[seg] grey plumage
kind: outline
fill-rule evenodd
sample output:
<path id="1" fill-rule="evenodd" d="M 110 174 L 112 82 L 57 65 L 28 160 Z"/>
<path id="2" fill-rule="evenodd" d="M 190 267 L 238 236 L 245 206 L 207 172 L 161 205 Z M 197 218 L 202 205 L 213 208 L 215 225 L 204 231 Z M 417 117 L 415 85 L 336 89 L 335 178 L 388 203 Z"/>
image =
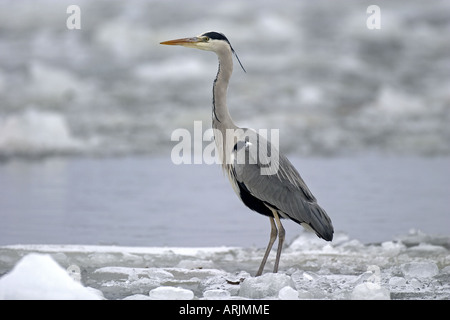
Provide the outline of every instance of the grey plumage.
<path id="1" fill-rule="evenodd" d="M 273 271 L 277 273 L 285 232 L 279 218 L 290 219 L 312 230 L 320 237 L 328 241 L 332 240 L 334 230 L 330 219 L 324 209 L 319 206 L 315 198 L 295 168 L 286 157 L 273 147 L 271 143 L 251 129 L 242 129 L 236 126 L 230 116 L 226 102 L 227 88 L 233 69 L 233 63 L 232 58 L 234 54 L 243 68 L 236 54 L 229 41 L 223 34 L 216 32 L 207 32 L 197 37 L 180 39 L 162 42 L 167 45 L 180 45 L 215 52 L 219 60 L 219 67 L 213 86 L 212 126 L 215 131 L 215 139 L 219 158 L 235 192 L 245 205 L 257 212 L 269 217 L 271 226 L 270 240 L 259 268 L 256 275 L 261 275 L 272 246 L 278 235 L 278 247 Z M 235 133 L 231 138 L 226 134 L 230 129 Z M 273 172 L 269 171 L 262 171 L 275 167 Z"/>
<path id="2" fill-rule="evenodd" d="M 240 164 L 235 160 L 233 164 L 227 166 L 227 173 L 233 177 L 238 183 L 242 184 L 251 195 L 260 200 L 266 205 L 276 210 L 282 218 L 290 219 L 300 224 L 305 223 L 320 237 L 326 240 L 331 241 L 333 237 L 333 229 L 331 221 L 326 212 L 317 203 L 316 199 L 311 192 L 298 172 L 288 159 L 281 153 L 279 153 L 279 170 L 274 175 L 262 175 L 261 172 L 262 163 L 267 164 L 268 160 L 260 161 L 261 153 L 256 149 L 251 153 L 249 146 L 241 146 L 245 149 L 246 159 L 245 163 Z M 270 143 L 258 135 L 258 146 L 267 145 L 267 150 L 273 149 Z M 240 150 L 237 148 L 235 154 Z"/>

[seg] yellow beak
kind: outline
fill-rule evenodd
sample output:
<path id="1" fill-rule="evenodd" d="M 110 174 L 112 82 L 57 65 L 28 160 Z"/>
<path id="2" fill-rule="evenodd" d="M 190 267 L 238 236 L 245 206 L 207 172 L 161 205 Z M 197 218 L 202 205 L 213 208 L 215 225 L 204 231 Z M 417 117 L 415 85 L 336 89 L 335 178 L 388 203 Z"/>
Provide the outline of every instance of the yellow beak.
<path id="1" fill-rule="evenodd" d="M 185 38 L 172 40 L 161 42 L 160 43 L 160 44 L 167 45 L 179 45 L 189 47 L 195 47 L 196 44 L 204 41 L 202 40 L 204 39 L 197 37 L 193 37 L 191 38 Z"/>

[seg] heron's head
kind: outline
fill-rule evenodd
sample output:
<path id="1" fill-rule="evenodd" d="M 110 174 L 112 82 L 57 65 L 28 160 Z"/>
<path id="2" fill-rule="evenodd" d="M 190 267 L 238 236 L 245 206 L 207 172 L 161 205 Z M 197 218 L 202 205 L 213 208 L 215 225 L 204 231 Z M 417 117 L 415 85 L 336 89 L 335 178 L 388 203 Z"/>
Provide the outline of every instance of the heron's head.
<path id="1" fill-rule="evenodd" d="M 227 51 L 235 55 L 239 63 L 244 71 L 245 71 L 237 55 L 231 45 L 229 41 L 224 34 L 214 31 L 210 31 L 195 37 L 178 39 L 161 42 L 160 44 L 167 45 L 178 45 L 190 48 L 194 48 L 208 51 L 212 51 L 218 54 Z"/>
<path id="2" fill-rule="evenodd" d="M 180 45 L 185 47 L 194 48 L 210 51 L 218 51 L 224 48 L 231 49 L 231 45 L 228 39 L 222 33 L 216 32 L 210 31 L 212 32 L 207 32 L 195 37 L 172 40 L 161 42 L 161 44 L 166 45 Z"/>

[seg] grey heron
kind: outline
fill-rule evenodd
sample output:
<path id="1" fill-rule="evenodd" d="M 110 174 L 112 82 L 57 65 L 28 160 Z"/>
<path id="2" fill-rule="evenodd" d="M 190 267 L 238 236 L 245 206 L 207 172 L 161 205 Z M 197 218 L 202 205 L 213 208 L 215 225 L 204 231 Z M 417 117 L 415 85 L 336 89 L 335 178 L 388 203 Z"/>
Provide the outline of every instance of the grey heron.
<path id="1" fill-rule="evenodd" d="M 281 222 L 282 218 L 290 219 L 308 229 L 312 229 L 318 237 L 328 241 L 332 240 L 334 231 L 331 220 L 325 211 L 318 204 L 315 198 L 296 169 L 286 157 L 275 149 L 278 154 L 277 160 L 277 170 L 268 174 L 262 171 L 267 164 L 265 157 L 265 152 L 251 152 L 252 143 L 248 139 L 248 132 L 254 132 L 249 129 L 236 127 L 231 117 L 226 102 L 226 98 L 229 81 L 233 70 L 233 54 L 235 55 L 239 63 L 243 67 L 229 41 L 222 33 L 211 31 L 195 37 L 172 40 L 160 42 L 165 45 L 175 45 L 215 52 L 218 57 L 219 63 L 218 72 L 213 84 L 212 124 L 215 134 L 217 149 L 224 170 L 227 174 L 233 188 L 237 195 L 248 208 L 269 217 L 271 229 L 269 242 L 256 276 L 261 275 L 274 243 L 278 235 L 278 245 L 273 272 L 277 273 L 285 235 L 285 231 Z M 273 150 L 270 142 L 256 132 L 257 146 L 265 146 L 266 150 Z M 241 132 L 226 141 L 227 137 L 227 129 Z M 238 152 L 244 153 L 246 161 L 237 161 Z"/>

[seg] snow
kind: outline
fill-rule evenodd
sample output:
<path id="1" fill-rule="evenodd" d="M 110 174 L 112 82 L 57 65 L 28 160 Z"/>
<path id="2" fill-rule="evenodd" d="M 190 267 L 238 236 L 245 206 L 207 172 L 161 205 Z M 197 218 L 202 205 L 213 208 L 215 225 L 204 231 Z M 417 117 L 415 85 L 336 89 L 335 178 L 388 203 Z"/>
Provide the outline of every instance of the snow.
<path id="1" fill-rule="evenodd" d="M 370 282 L 366 282 L 356 286 L 351 295 L 352 300 L 390 300 L 390 294 L 388 289 L 384 288 L 379 284 Z"/>
<path id="2" fill-rule="evenodd" d="M 423 261 L 419 262 L 412 262 L 404 264 L 401 267 L 402 271 L 405 276 L 405 277 L 412 278 L 418 277 L 419 278 L 426 278 L 433 277 L 437 275 L 438 275 L 439 271 L 438 267 L 435 262 L 431 261 Z"/>
<path id="3" fill-rule="evenodd" d="M 281 300 L 296 300 L 299 298 L 299 294 L 298 291 L 293 288 L 289 286 L 286 286 L 279 290 L 278 297 Z"/>
<path id="4" fill-rule="evenodd" d="M 175 287 L 168 287 L 164 286 L 162 287 L 158 287 L 154 289 L 151 290 L 149 295 L 151 299 L 160 300 L 191 300 L 194 298 L 194 294 L 191 290 Z"/>
<path id="5" fill-rule="evenodd" d="M 241 296 L 253 299 L 261 299 L 267 297 L 277 296 L 280 290 L 288 286 L 295 286 L 290 276 L 285 274 L 277 273 L 267 273 L 257 277 L 251 277 L 244 280 L 241 284 L 239 294 Z"/>
<path id="6" fill-rule="evenodd" d="M 134 247 L 76 245 L 14 245 L 0 247 L 0 299 L 121 299 L 132 300 L 155 299 L 175 300 L 272 299 L 288 300 L 307 299 L 450 299 L 450 237 L 427 235 L 413 229 L 409 234 L 378 244 L 364 244 L 341 233 L 336 234 L 336 240 L 330 243 L 317 241 L 314 234 L 304 232 L 284 248 L 278 274 L 271 273 L 275 252 L 271 252 L 264 274 L 258 278 L 254 276 L 263 254 L 263 248 L 217 247 L 204 248 Z"/>
<path id="7" fill-rule="evenodd" d="M 49 255 L 30 253 L 20 260 L 10 273 L 4 276 L 0 280 L 0 299 L 90 299 L 97 300 L 102 298 L 102 295 L 97 293 L 91 288 L 84 287 L 70 276 L 67 272 L 52 259 Z"/>

